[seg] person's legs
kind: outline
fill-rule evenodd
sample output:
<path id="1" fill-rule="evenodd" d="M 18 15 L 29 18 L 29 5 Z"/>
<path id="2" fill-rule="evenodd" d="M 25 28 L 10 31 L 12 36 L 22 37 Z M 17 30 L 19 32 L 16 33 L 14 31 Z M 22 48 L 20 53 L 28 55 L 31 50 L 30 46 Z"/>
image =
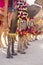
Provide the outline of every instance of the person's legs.
<path id="1" fill-rule="evenodd" d="M 14 44 L 15 44 L 14 37 L 12 39 L 12 55 L 17 55 L 16 51 L 15 53 Z"/>
<path id="2" fill-rule="evenodd" d="M 12 37 L 12 54 L 14 54 L 14 39 Z"/>
<path id="3" fill-rule="evenodd" d="M 11 39 L 8 35 L 8 45 L 7 54 L 7 58 L 13 58 L 13 56 L 11 54 L 11 48 L 10 50 L 11 44 Z"/>

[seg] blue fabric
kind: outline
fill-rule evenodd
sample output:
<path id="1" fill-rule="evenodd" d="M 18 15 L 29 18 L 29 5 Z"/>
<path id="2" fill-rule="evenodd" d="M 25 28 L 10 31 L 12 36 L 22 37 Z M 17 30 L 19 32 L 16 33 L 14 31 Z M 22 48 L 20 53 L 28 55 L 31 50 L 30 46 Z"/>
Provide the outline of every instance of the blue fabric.
<path id="1" fill-rule="evenodd" d="M 12 11 L 13 9 L 13 4 L 14 0 L 10 0 L 9 7 L 8 6 L 8 11 Z"/>
<path id="2" fill-rule="evenodd" d="M 12 8 L 13 6 L 13 0 L 10 0 L 10 5 L 8 6 Z"/>

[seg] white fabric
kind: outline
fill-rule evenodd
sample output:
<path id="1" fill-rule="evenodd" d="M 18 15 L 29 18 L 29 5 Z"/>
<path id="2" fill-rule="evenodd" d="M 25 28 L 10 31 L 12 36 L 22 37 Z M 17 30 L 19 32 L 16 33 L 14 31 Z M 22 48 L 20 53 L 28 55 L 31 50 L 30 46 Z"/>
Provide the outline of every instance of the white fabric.
<path id="1" fill-rule="evenodd" d="M 37 36 L 38 41 L 39 40 L 42 40 L 43 38 L 43 34 L 41 34 Z"/>
<path id="2" fill-rule="evenodd" d="M 14 50 L 17 51 L 18 46 L 18 42 L 16 41 L 15 40 L 14 46 Z"/>
<path id="3" fill-rule="evenodd" d="M 2 32 L 1 39 L 1 41 L 4 47 L 6 47 L 4 36 L 4 32 Z"/>

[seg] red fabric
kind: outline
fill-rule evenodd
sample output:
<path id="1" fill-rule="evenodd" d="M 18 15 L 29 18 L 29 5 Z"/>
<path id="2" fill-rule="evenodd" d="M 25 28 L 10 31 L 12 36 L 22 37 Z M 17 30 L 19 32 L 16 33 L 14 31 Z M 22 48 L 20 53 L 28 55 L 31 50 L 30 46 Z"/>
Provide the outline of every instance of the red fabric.
<path id="1" fill-rule="evenodd" d="M 22 31 L 22 35 L 26 35 L 26 31 Z"/>
<path id="2" fill-rule="evenodd" d="M 40 34 L 42 32 L 40 31 L 36 31 L 36 34 Z"/>
<path id="3" fill-rule="evenodd" d="M 5 4 L 4 0 L 0 0 L 0 7 L 3 8 Z"/>
<path id="4" fill-rule="evenodd" d="M 1 20 L 0 23 L 0 27 L 2 23 L 2 22 Z"/>
<path id="5" fill-rule="evenodd" d="M 34 34 L 36 33 L 35 27 L 33 26 L 30 31 L 33 35 Z"/>
<path id="6" fill-rule="evenodd" d="M 24 30 L 19 31 L 17 28 L 16 33 L 23 35 L 26 35 L 26 31 Z"/>
<path id="7" fill-rule="evenodd" d="M 35 18 L 31 17 L 30 18 L 29 20 L 33 20 Z"/>
<path id="8" fill-rule="evenodd" d="M 5 0 L 0 0 L 0 7 L 3 8 L 5 4 Z M 15 6 L 17 2 L 17 1 L 18 0 L 14 0 Z M 8 0 L 8 7 L 10 3 L 10 0 Z"/>
<path id="9" fill-rule="evenodd" d="M 26 20 L 27 22 L 27 18 L 26 17 L 22 17 L 22 20 Z"/>
<path id="10" fill-rule="evenodd" d="M 18 28 L 16 31 L 16 33 L 21 34 L 22 34 L 22 30 L 21 32 Z"/>
<path id="11" fill-rule="evenodd" d="M 26 31 L 28 31 L 28 27 L 26 27 Z"/>
<path id="12" fill-rule="evenodd" d="M 16 33 L 19 33 L 19 30 L 17 28 Z"/>

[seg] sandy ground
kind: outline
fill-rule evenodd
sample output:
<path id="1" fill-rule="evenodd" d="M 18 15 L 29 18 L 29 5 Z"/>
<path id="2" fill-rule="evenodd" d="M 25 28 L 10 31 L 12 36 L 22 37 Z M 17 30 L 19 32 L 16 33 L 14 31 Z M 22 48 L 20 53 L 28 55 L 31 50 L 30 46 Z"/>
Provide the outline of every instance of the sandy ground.
<path id="1" fill-rule="evenodd" d="M 38 40 L 40 41 L 36 41 L 30 42 L 30 46 L 29 44 L 27 51 L 26 49 L 26 54 L 24 55 L 18 53 L 18 55 L 16 57 L 15 55 L 13 59 L 7 59 L 6 56 L 6 49 L 1 49 L 0 47 L 0 65 L 43 65 L 43 40 Z"/>

